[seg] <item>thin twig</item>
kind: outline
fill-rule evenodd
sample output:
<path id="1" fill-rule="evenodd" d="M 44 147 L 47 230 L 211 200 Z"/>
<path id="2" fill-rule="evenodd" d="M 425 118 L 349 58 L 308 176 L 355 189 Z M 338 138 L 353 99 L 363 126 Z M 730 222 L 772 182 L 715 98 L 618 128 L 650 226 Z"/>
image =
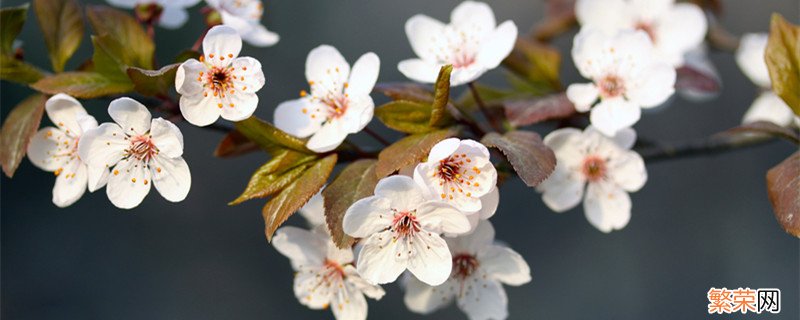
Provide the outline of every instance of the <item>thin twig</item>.
<path id="1" fill-rule="evenodd" d="M 387 140 L 378 134 L 378 133 L 367 127 L 364 127 L 363 131 L 365 132 L 373 138 L 385 146 L 388 146 L 392 144 L 392 143 Z"/>
<path id="2" fill-rule="evenodd" d="M 499 126 L 495 118 L 491 115 L 486 106 L 473 82 L 469 82 L 468 86 L 472 94 L 476 104 L 483 115 L 487 120 L 492 128 L 497 131 L 502 132 L 502 127 Z"/>
<path id="3" fill-rule="evenodd" d="M 750 134 L 746 135 L 717 135 L 705 138 L 672 145 L 667 145 L 649 146 L 635 149 L 644 159 L 646 162 L 651 163 L 663 160 L 718 154 L 734 150 L 758 146 L 768 143 L 776 139 L 772 136 L 757 134 Z"/>
<path id="4" fill-rule="evenodd" d="M 206 27 L 202 34 L 200 36 L 195 42 L 192 46 L 191 50 L 196 52 L 197 51 L 199 50 L 201 45 L 202 45 L 203 40 L 210 29 L 210 27 Z"/>

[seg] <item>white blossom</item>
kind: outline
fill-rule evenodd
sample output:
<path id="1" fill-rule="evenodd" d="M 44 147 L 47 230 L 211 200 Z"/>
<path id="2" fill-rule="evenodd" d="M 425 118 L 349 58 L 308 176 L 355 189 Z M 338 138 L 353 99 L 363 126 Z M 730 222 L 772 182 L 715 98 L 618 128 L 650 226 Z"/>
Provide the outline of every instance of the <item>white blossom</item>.
<path id="1" fill-rule="evenodd" d="M 322 195 L 322 190 L 309 199 L 309 200 L 305 205 L 298 210 L 298 212 L 307 222 L 310 227 L 314 228 L 326 224 L 324 213 L 324 200 Z"/>
<path id="2" fill-rule="evenodd" d="M 506 21 L 497 26 L 492 9 L 485 2 L 465 1 L 452 10 L 450 23 L 446 24 L 422 14 L 415 15 L 406 22 L 405 29 L 411 45 L 418 58 L 401 61 L 398 66 L 399 71 L 412 80 L 428 83 L 435 83 L 441 66 L 454 65 L 450 81 L 451 86 L 458 86 L 472 81 L 478 78 L 484 73 L 497 67 L 511 52 L 517 39 L 517 28 L 513 21 Z"/>
<path id="3" fill-rule="evenodd" d="M 472 320 L 506 319 L 508 315 L 508 300 L 502 284 L 517 286 L 530 282 L 531 278 L 529 266 L 519 254 L 508 247 L 494 243 L 495 230 L 488 221 L 482 221 L 473 233 L 455 238 L 446 238 L 453 258 L 453 269 L 449 278 L 440 286 L 430 286 L 412 277 L 408 277 L 404 301 L 407 307 L 414 312 L 428 314 L 448 305 L 455 299 L 458 306 Z"/>
<path id="4" fill-rule="evenodd" d="M 582 200 L 585 214 L 590 223 L 602 232 L 607 232 L 624 228 L 630 220 L 631 208 L 631 201 L 628 193 L 637 191 L 646 183 L 647 175 L 643 160 L 639 154 L 630 150 L 636 139 L 636 133 L 631 129 L 620 130 L 613 138 L 606 137 L 592 126 L 583 131 L 572 128 L 558 129 L 545 136 L 544 143 L 554 151 L 557 159 L 556 169 L 548 179 L 538 186 L 537 190 L 543 193 L 542 199 L 547 206 L 557 212 L 562 212 L 577 206 Z"/>
<path id="5" fill-rule="evenodd" d="M 219 12 L 223 24 L 236 30 L 244 41 L 254 46 L 261 47 L 271 46 L 275 44 L 279 41 L 279 35 L 270 31 L 260 22 L 264 12 L 263 2 L 259 0 L 206 0 L 207 4 Z"/>
<path id="6" fill-rule="evenodd" d="M 145 106 L 130 98 L 120 98 L 111 102 L 107 111 L 115 123 L 104 123 L 97 128 L 84 133 L 79 142 L 78 153 L 90 168 L 111 169 L 106 190 L 110 201 L 119 208 L 128 209 L 138 206 L 149 192 L 152 184 L 165 199 L 174 202 L 182 201 L 187 196 L 191 183 L 189 167 L 183 158 L 183 136 L 174 124 L 161 118 L 151 119 L 151 115 Z"/>
<path id="7" fill-rule="evenodd" d="M 170 29 L 176 29 L 182 27 L 187 21 L 189 17 L 187 9 L 192 7 L 199 3 L 202 0 L 106 0 L 109 4 L 122 8 L 129 9 L 133 9 L 138 6 L 145 5 L 157 5 L 161 7 L 163 11 L 161 13 L 158 20 L 160 26 Z"/>
<path id="8" fill-rule="evenodd" d="M 176 91 L 182 95 L 180 99 L 180 109 L 183 116 L 188 122 L 198 126 L 204 126 L 212 124 L 220 117 L 232 121 L 241 121 L 251 116 L 258 105 L 258 97 L 256 93 L 266 84 L 260 61 L 250 57 L 239 57 L 242 44 L 241 39 L 234 29 L 224 26 L 214 26 L 207 34 L 203 40 L 203 55 L 199 60 L 191 59 L 181 64 L 177 71 L 175 82 Z"/>
<path id="9" fill-rule="evenodd" d="M 325 232 L 318 228 L 313 231 L 309 231 L 293 227 L 284 227 L 277 230 L 272 242 L 273 246 L 282 254 L 290 259 L 292 267 L 296 271 L 294 281 L 294 293 L 298 301 L 312 309 L 322 309 L 330 307 L 336 319 L 343 320 L 362 320 L 367 318 L 367 312 L 368 308 L 365 296 L 378 300 L 382 298 L 385 292 L 380 286 L 371 284 L 360 277 L 352 264 L 354 256 L 351 249 L 340 249 L 336 247 Z"/>
<path id="10" fill-rule="evenodd" d="M 746 34 L 742 36 L 739 47 L 736 53 L 736 62 L 745 75 L 763 91 L 754 101 L 751 106 L 745 114 L 742 121 L 744 123 L 750 123 L 758 121 L 768 121 L 784 127 L 793 125 L 800 127 L 800 117 L 797 116 L 786 103 L 771 90 L 771 81 L 765 59 L 765 55 L 768 38 L 768 34 Z"/>
<path id="11" fill-rule="evenodd" d="M 47 100 L 45 110 L 50 120 L 57 127 L 46 127 L 38 131 L 32 138 L 27 148 L 27 156 L 34 165 L 48 172 L 54 172 L 56 180 L 53 190 L 52 202 L 62 208 L 70 205 L 77 201 L 85 192 L 87 188 L 92 192 L 104 186 L 108 179 L 108 170 L 104 168 L 95 168 L 87 167 L 85 160 L 78 155 L 78 145 L 84 133 L 97 127 L 97 122 L 94 117 L 88 115 L 82 105 L 74 98 L 65 94 L 57 94 Z"/>
<path id="12" fill-rule="evenodd" d="M 603 32 L 608 36 L 612 36 L 623 30 L 641 30 L 647 34 L 654 45 L 653 55 L 656 60 L 664 61 L 672 66 L 677 67 L 684 64 L 684 55 L 702 43 L 706 35 L 708 26 L 704 13 L 697 5 L 690 3 L 675 3 L 675 0 L 577 0 L 575 7 L 576 17 L 583 29 L 594 29 Z"/>
<path id="13" fill-rule="evenodd" d="M 363 55 L 356 61 L 351 70 L 350 66 L 337 49 L 328 45 L 321 45 L 310 52 L 307 58 L 305 67 L 306 77 L 310 87 L 310 94 L 302 90 L 301 98 L 283 102 L 275 109 L 274 120 L 276 127 L 294 136 L 302 138 L 311 137 L 306 144 L 308 148 L 317 152 L 325 152 L 333 150 L 343 142 L 347 135 L 359 132 L 371 121 L 374 111 L 374 103 L 370 94 L 378 78 L 380 63 L 378 56 L 371 52 Z"/>
<path id="14" fill-rule="evenodd" d="M 622 31 L 610 38 L 599 31 L 585 30 L 575 36 L 572 52 L 573 59 L 581 75 L 593 81 L 592 83 L 572 84 L 568 87 L 566 95 L 580 113 L 591 110 L 590 118 L 592 125 L 605 134 L 611 136 L 620 130 L 631 126 L 639 120 L 641 115 L 641 108 L 651 108 L 659 105 L 665 101 L 673 94 L 676 75 L 674 68 L 663 62 L 653 59 L 653 46 L 644 31 Z M 592 107 L 599 97 L 600 101 Z"/>
<path id="15" fill-rule="evenodd" d="M 375 188 L 375 195 L 357 201 L 347 210 L 343 219 L 343 231 L 354 238 L 362 238 L 363 246 L 359 253 L 356 265 L 359 274 L 370 283 L 380 284 L 392 282 L 407 269 L 421 281 L 431 285 L 441 284 L 449 277 L 452 267 L 452 258 L 446 242 L 439 234 L 445 233 L 454 234 L 462 234 L 470 230 L 469 222 L 463 214 L 448 204 L 438 201 L 425 200 L 423 193 L 412 179 L 405 176 L 390 176 L 379 181 Z"/>

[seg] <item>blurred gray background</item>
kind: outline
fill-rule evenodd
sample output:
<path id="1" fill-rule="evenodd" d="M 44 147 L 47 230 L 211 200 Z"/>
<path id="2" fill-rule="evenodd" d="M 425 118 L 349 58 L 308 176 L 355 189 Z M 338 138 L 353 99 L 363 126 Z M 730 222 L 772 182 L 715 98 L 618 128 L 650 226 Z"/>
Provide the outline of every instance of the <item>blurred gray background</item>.
<path id="1" fill-rule="evenodd" d="M 267 159 L 259 152 L 235 159 L 216 159 L 211 154 L 223 134 L 180 123 L 186 142 L 185 155 L 193 174 L 193 187 L 185 202 L 170 204 L 154 191 L 135 210 L 125 211 L 112 207 L 103 190 L 85 196 L 66 210 L 51 204 L 52 174 L 38 170 L 25 159 L 13 179 L 1 179 L 2 319 L 309 319 L 332 318 L 330 311 L 311 311 L 298 303 L 292 293 L 292 271 L 287 260 L 266 243 L 260 211 L 263 201 L 252 201 L 233 208 L 225 205 L 242 191 L 252 171 Z M 765 171 L 791 154 L 796 147 L 781 141 L 759 147 L 716 156 L 665 161 L 647 165 L 650 180 L 640 192 L 633 194 L 633 216 L 624 230 L 605 235 L 588 224 L 580 207 L 560 215 L 545 208 L 539 195 L 516 180 L 502 186 L 499 212 L 493 219 L 499 238 L 521 253 L 531 266 L 533 282 L 520 287 L 507 287 L 511 319 L 706 319 L 706 293 L 710 287 L 781 288 L 782 312 L 776 316 L 747 316 L 753 318 L 798 319 L 799 241 L 783 232 L 773 216 L 765 188 Z M 270 120 L 275 106 L 306 88 L 303 65 L 308 51 L 321 43 L 335 45 L 351 63 L 366 51 L 376 51 L 383 63 L 379 81 L 405 81 L 395 66 L 400 60 L 414 56 L 403 30 L 405 20 L 420 12 L 445 21 L 459 1 L 275 0 L 267 2 L 266 25 L 282 37 L 276 46 L 264 49 L 245 45 L 243 55 L 257 57 L 263 65 L 268 85 L 258 93 L 262 99 L 256 115 Z M 661 112 L 645 114 L 636 127 L 641 137 L 670 143 L 706 136 L 736 125 L 756 94 L 756 89 L 737 67 L 730 53 L 711 52 L 710 56 L 725 81 L 721 96 L 707 103 L 693 103 L 679 98 Z M 725 11 L 721 21 L 732 33 L 767 32 L 771 12 L 779 12 L 795 23 L 799 22 L 797 0 L 723 1 Z M 157 28 L 158 60 L 163 64 L 194 42 L 204 26 L 196 7 L 184 29 L 173 31 Z M 542 18 L 545 9 L 543 0 L 490 2 L 499 22 L 512 18 L 523 32 Z M 406 310 L 398 285 L 386 285 L 387 294 L 380 302 L 369 301 L 369 313 L 373 319 L 422 318 Z M 27 60 L 46 69 L 50 65 L 32 11 L 21 35 Z M 3 117 L 32 90 L 2 81 L 1 103 Z M 88 111 L 104 122 L 108 100 L 85 101 Z M 74 68 L 92 55 L 87 37 L 67 68 Z M 563 65 L 564 84 L 580 80 L 568 54 Z M 453 306 L 426 318 L 435 319 L 460 319 L 464 315 Z M 570 49 L 572 33 L 554 42 L 566 53 Z M 504 74 L 496 69 L 481 81 L 498 84 Z M 355 140 L 377 148 L 367 136 Z M 2 6 L 18 5 L 25 1 L 2 1 Z M 289 224 L 302 224 L 300 217 L 293 217 Z M 371 126 L 384 131 L 376 119 Z M 386 99 L 375 93 L 376 103 Z"/>

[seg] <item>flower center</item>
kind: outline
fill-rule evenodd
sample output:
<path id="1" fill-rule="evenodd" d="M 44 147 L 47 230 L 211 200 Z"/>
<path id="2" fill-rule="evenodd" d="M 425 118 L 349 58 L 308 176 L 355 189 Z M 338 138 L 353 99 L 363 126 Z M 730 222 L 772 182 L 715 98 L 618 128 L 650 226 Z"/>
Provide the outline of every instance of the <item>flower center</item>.
<path id="1" fill-rule="evenodd" d="M 225 98 L 228 93 L 234 93 L 233 89 L 234 87 L 233 81 L 236 77 L 232 75 L 233 67 L 217 67 L 215 66 L 210 69 L 205 78 L 204 87 L 211 91 L 214 97 Z"/>
<path id="2" fill-rule="evenodd" d="M 395 209 L 391 209 L 394 215 L 392 225 L 389 229 L 396 234 L 394 238 L 404 238 L 414 236 L 421 228 L 416 216 L 416 210 L 408 211 L 399 211 Z"/>
<path id="3" fill-rule="evenodd" d="M 453 68 L 465 68 L 473 64 L 476 60 L 474 55 L 470 55 L 463 51 L 459 53 L 454 53 L 453 58 L 451 62 L 453 66 Z"/>
<path id="4" fill-rule="evenodd" d="M 469 190 L 470 187 L 479 187 L 479 183 L 474 181 L 476 175 L 480 174 L 481 170 L 476 167 L 472 167 L 471 172 L 467 167 L 473 160 L 465 154 L 455 154 L 440 161 L 438 167 L 433 175 L 439 179 L 439 184 L 442 188 L 441 199 L 446 200 L 454 200 L 453 194 L 457 193 L 461 193 L 468 197 L 472 197 L 472 193 Z"/>
<path id="5" fill-rule="evenodd" d="M 584 160 L 583 164 L 583 168 L 582 172 L 588 180 L 593 182 L 604 178 L 606 174 L 607 168 L 605 160 L 597 156 L 589 156 Z"/>
<path id="6" fill-rule="evenodd" d="M 337 95 L 339 96 L 335 96 L 327 98 L 322 98 L 321 102 L 328 106 L 329 117 L 334 119 L 339 118 L 345 114 L 347 110 L 348 106 L 348 100 L 346 96 L 342 95 Z"/>
<path id="7" fill-rule="evenodd" d="M 640 30 L 646 32 L 651 41 L 651 42 L 656 43 L 656 39 L 654 27 L 651 23 L 644 22 L 642 21 L 638 21 L 634 26 L 635 30 Z"/>
<path id="8" fill-rule="evenodd" d="M 325 279 L 330 280 L 334 278 L 343 279 L 345 276 L 345 272 L 341 265 L 334 261 L 326 259 L 324 265 L 325 271 L 323 272 Z"/>
<path id="9" fill-rule="evenodd" d="M 625 92 L 625 88 L 623 80 L 619 77 L 615 75 L 609 75 L 599 80 L 598 87 L 600 91 L 600 95 L 605 98 L 609 98 L 616 97 L 621 95 Z"/>
<path id="10" fill-rule="evenodd" d="M 464 280 L 475 272 L 479 264 L 475 256 L 468 254 L 458 254 L 453 257 L 453 267 L 452 276 L 457 279 Z"/>
<path id="11" fill-rule="evenodd" d="M 153 142 L 149 135 L 142 135 L 130 138 L 130 147 L 126 150 L 125 155 L 127 157 L 132 157 L 139 161 L 148 162 L 156 155 L 160 152 Z"/>

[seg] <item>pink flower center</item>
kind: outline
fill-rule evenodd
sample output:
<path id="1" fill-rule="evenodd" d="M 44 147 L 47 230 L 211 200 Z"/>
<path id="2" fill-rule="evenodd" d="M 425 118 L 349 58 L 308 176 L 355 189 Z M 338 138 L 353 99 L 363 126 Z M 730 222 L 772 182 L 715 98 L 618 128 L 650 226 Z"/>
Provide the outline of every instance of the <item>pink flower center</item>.
<path id="1" fill-rule="evenodd" d="M 585 176 L 587 180 L 594 182 L 604 178 L 606 174 L 607 168 L 606 161 L 598 156 L 590 156 L 584 159 L 583 165 L 583 169 L 582 171 Z"/>
<path id="2" fill-rule="evenodd" d="M 321 102 L 328 106 L 329 118 L 334 119 L 339 118 L 345 114 L 347 110 L 348 106 L 348 98 L 344 95 L 339 95 L 334 97 L 326 98 L 322 99 Z"/>
<path id="3" fill-rule="evenodd" d="M 452 60 L 451 62 L 453 66 L 453 68 L 465 68 L 473 64 L 476 60 L 474 55 L 466 54 L 468 53 L 461 51 L 463 52 L 453 54 Z"/>
<path id="4" fill-rule="evenodd" d="M 160 152 L 151 139 L 149 135 L 141 135 L 130 138 L 130 147 L 126 151 L 126 157 L 132 157 L 139 161 L 149 162 L 153 157 Z"/>
<path id="5" fill-rule="evenodd" d="M 399 211 L 395 209 L 391 209 L 394 215 L 392 225 L 389 229 L 394 232 L 396 238 L 405 238 L 414 236 L 421 229 L 420 224 L 416 216 L 416 210 L 408 211 Z"/>
<path id="6" fill-rule="evenodd" d="M 467 278 L 475 272 L 479 264 L 477 259 L 473 255 L 467 254 L 458 254 L 453 257 L 452 261 L 452 276 L 457 279 L 463 280 Z"/>
<path id="7" fill-rule="evenodd" d="M 636 23 L 634 27 L 636 30 L 640 30 L 646 32 L 648 36 L 653 43 L 656 43 L 656 37 L 654 27 L 651 23 L 646 22 L 642 21 L 640 21 Z"/>
<path id="8" fill-rule="evenodd" d="M 603 78 L 598 82 L 598 86 L 601 96 L 605 98 L 609 98 L 616 97 L 622 95 L 625 91 L 624 81 L 619 77 L 615 75 L 608 75 Z"/>
<path id="9" fill-rule="evenodd" d="M 324 274 L 324 278 L 329 281 L 333 279 L 342 279 L 346 276 L 344 270 L 341 265 L 334 261 L 326 259 L 324 265 L 325 269 Z"/>

